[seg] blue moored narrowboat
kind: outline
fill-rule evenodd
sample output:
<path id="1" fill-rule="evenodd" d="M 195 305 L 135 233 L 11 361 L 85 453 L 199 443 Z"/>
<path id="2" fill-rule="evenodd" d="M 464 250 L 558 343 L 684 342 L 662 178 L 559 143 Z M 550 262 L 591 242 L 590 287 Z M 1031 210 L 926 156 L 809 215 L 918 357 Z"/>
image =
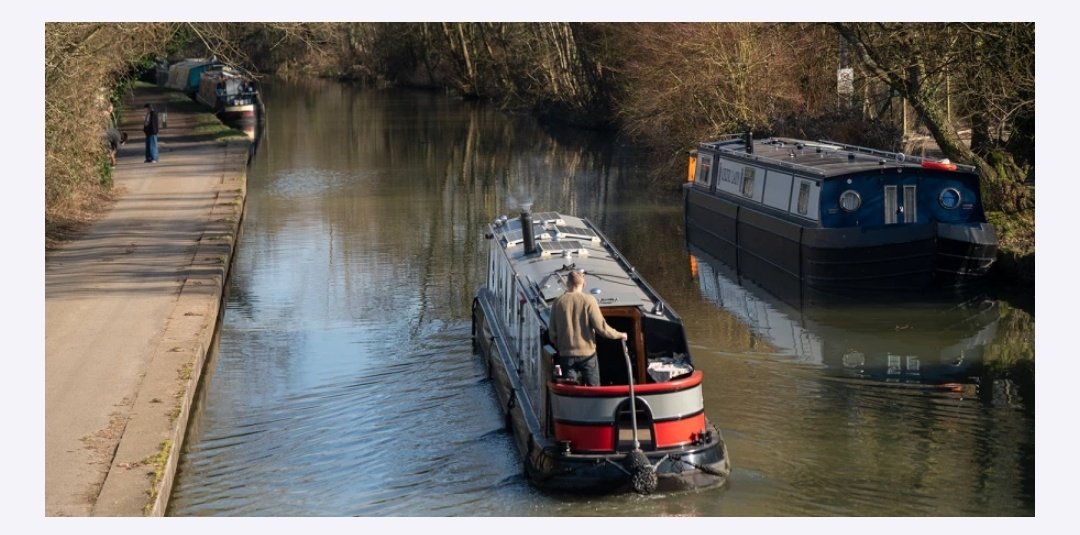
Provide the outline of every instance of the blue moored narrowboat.
<path id="1" fill-rule="evenodd" d="M 794 291 L 806 287 L 829 291 L 922 291 L 934 288 L 964 287 L 983 281 L 996 257 L 997 241 L 994 227 L 985 220 L 978 176 L 973 167 L 834 142 L 775 138 L 755 140 L 748 135 L 737 135 L 701 144 L 690 156 L 688 182 L 684 187 L 686 238 L 740 273 L 759 280 L 781 281 Z"/>

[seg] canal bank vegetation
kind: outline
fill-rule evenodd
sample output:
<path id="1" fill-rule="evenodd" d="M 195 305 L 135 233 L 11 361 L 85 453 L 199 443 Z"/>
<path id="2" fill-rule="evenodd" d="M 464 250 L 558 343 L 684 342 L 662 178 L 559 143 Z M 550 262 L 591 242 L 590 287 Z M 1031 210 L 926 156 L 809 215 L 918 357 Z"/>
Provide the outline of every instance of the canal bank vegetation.
<path id="1" fill-rule="evenodd" d="M 110 199 L 111 171 L 105 137 L 106 130 L 116 125 L 120 100 L 126 88 L 126 73 L 160 48 L 168 38 L 170 27 L 163 24 L 111 23 L 46 23 L 45 31 L 45 221 L 47 246 L 93 216 L 99 206 Z"/>
<path id="2" fill-rule="evenodd" d="M 615 130 L 656 156 L 658 182 L 678 183 L 685 175 L 685 153 L 699 141 L 735 132 L 828 139 L 974 164 L 986 179 L 984 194 L 1004 252 L 1014 258 L 1016 279 L 1034 281 L 1034 23 L 780 23 L 426 23 L 260 23 L 46 24 L 47 232 L 80 197 L 104 191 L 100 134 L 104 115 L 84 112 L 96 109 L 95 91 L 113 94 L 155 56 L 184 57 L 216 55 L 220 60 L 257 72 L 288 77 L 331 77 L 383 86 L 438 88 L 468 99 L 487 99 L 508 110 L 524 111 L 577 126 Z M 77 114 L 77 126 L 64 119 Z"/>

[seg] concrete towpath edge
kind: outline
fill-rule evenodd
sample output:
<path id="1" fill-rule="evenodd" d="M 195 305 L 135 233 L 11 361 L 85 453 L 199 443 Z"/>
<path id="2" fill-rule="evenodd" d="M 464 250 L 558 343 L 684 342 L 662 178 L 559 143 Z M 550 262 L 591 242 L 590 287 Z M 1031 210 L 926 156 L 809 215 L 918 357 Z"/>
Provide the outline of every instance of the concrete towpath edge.
<path id="1" fill-rule="evenodd" d="M 167 320 L 165 331 L 155 350 L 133 405 L 130 417 L 93 510 L 93 516 L 164 516 L 166 511 L 195 397 L 221 314 L 225 285 L 239 233 L 246 196 L 246 163 L 250 144 L 246 142 L 230 142 L 223 149 L 222 189 L 218 193 L 211 217 L 192 258 L 192 275 L 185 280 L 175 307 Z"/>
<path id="2" fill-rule="evenodd" d="M 223 138 L 199 129 L 216 119 L 210 111 L 188 106 L 171 112 L 162 163 L 143 163 L 141 133 L 123 151 L 123 176 L 167 185 L 186 184 L 182 194 L 175 189 L 141 190 L 135 198 L 169 213 L 165 219 L 139 212 L 133 217 L 132 204 L 107 213 L 101 223 L 94 223 L 83 237 L 61 246 L 68 255 L 46 253 L 46 263 L 64 271 L 59 275 L 46 275 L 46 309 L 56 313 L 54 324 L 46 324 L 46 392 L 62 393 L 76 383 L 80 393 L 46 408 L 46 472 L 56 476 L 45 484 L 46 516 L 97 516 L 116 517 L 165 516 L 189 422 L 222 314 L 228 275 L 242 227 L 252 143 L 238 132 Z M 142 102 L 160 102 L 176 97 L 162 87 L 136 87 L 123 110 L 124 127 L 133 132 L 142 127 Z M 158 326 L 122 345 L 103 342 L 99 331 L 92 342 L 80 339 L 88 325 L 107 325 L 112 337 L 145 310 L 153 312 L 139 326 Z M 65 422 L 92 421 L 94 426 L 105 411 L 112 412 L 117 433 L 94 433 L 100 446 L 80 446 Z M 49 375 L 49 362 L 80 362 L 79 374 Z M 98 307 L 99 302 L 141 302 L 151 298 L 167 305 L 153 308 L 130 306 Z M 138 372 L 115 384 L 101 379 L 121 375 L 134 368 Z M 151 250 L 136 261 L 115 262 L 119 254 L 134 259 L 142 250 Z M 96 272 L 82 267 L 107 266 Z M 99 315 L 88 324 L 85 314 Z M 121 199 L 128 199 L 129 193 L 121 189 Z M 113 250 L 131 244 L 126 252 Z"/>

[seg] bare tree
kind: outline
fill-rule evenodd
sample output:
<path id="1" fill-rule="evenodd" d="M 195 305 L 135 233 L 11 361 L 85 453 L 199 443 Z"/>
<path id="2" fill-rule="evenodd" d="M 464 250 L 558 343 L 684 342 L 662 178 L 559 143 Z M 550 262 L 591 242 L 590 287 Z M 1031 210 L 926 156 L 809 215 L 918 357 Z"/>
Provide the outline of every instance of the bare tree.
<path id="1" fill-rule="evenodd" d="M 833 27 L 850 45 L 863 68 L 905 98 L 917 113 L 946 157 L 956 161 L 975 165 L 988 182 L 988 200 L 992 207 L 1010 212 L 1032 209 L 1033 196 L 1023 182 L 1033 174 L 1034 152 L 1034 23 L 978 24 L 948 23 L 833 23 Z M 973 128 L 972 142 L 970 146 L 958 135 L 961 128 Z M 949 108 L 954 97 L 962 114 L 953 122 Z"/>

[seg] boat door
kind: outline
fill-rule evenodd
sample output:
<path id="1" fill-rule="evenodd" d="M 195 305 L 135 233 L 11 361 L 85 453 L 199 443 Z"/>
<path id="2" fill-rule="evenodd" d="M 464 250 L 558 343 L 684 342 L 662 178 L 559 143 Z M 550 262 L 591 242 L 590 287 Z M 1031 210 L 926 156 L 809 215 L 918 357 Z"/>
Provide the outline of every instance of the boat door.
<path id="1" fill-rule="evenodd" d="M 917 185 L 914 177 L 903 177 L 895 184 L 888 184 L 884 186 L 884 216 L 885 224 L 894 224 L 913 223 L 917 221 L 918 212 L 917 199 Z"/>
<path id="2" fill-rule="evenodd" d="M 640 384 L 646 381 L 645 370 L 646 366 L 640 307 L 619 306 L 617 307 L 602 307 L 601 312 L 610 327 L 628 334 L 628 346 L 635 382 Z M 618 385 L 627 385 L 629 380 L 621 341 L 597 336 L 596 338 L 598 365 L 600 369 L 601 386 Z"/>

